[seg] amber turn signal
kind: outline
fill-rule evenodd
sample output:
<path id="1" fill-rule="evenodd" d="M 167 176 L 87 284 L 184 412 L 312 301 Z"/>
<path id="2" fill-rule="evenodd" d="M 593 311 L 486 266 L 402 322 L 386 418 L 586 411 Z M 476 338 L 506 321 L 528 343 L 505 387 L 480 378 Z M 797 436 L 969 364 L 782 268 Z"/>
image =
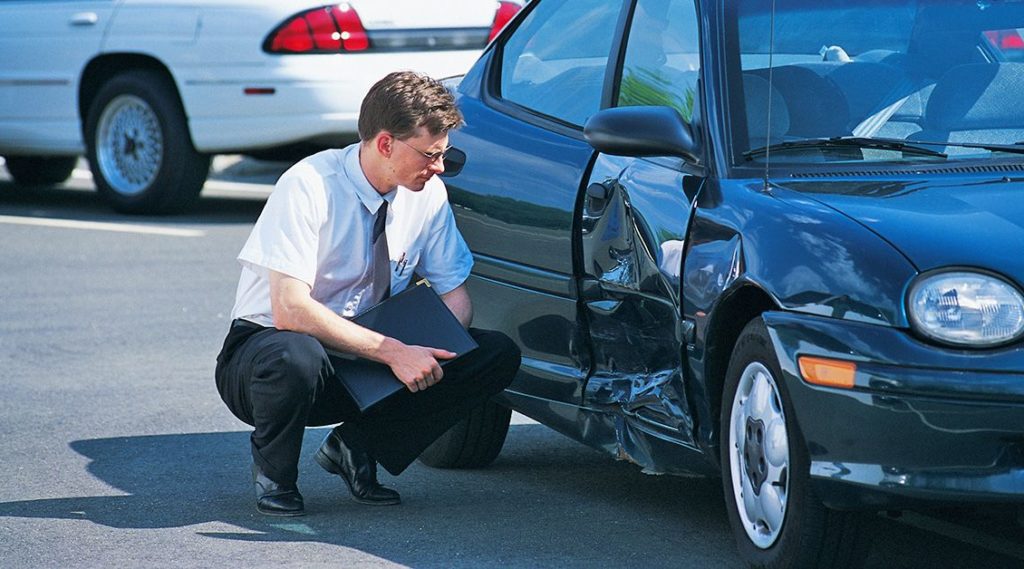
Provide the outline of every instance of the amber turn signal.
<path id="1" fill-rule="evenodd" d="M 801 376 L 809 383 L 829 387 L 835 387 L 848 389 L 854 387 L 855 380 L 856 366 L 854 362 L 807 356 L 800 356 L 798 360 Z"/>

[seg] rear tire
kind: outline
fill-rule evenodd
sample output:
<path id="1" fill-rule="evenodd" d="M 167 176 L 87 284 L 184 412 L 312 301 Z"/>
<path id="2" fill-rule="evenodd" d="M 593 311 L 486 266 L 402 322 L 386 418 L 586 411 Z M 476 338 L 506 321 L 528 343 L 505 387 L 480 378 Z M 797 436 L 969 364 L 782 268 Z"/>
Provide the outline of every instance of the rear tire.
<path id="1" fill-rule="evenodd" d="M 173 83 L 163 74 L 148 70 L 132 70 L 113 77 L 100 88 L 86 115 L 85 131 L 89 162 L 97 188 L 114 209 L 127 213 L 161 214 L 184 211 L 195 202 L 209 172 L 210 156 L 198 153 L 193 147 L 185 115 Z"/>
<path id="2" fill-rule="evenodd" d="M 31 186 L 50 186 L 60 184 L 69 178 L 77 162 L 77 156 L 6 156 L 5 161 L 5 167 L 15 182 L 22 185 Z"/>
<path id="3" fill-rule="evenodd" d="M 744 328 L 732 353 L 724 387 L 721 417 L 721 455 L 724 491 L 729 518 L 741 555 L 752 568 L 854 567 L 859 565 L 866 550 L 862 540 L 864 513 L 833 511 L 825 507 L 815 493 L 810 481 L 810 461 L 766 327 L 758 317 Z"/>
<path id="4" fill-rule="evenodd" d="M 450 429 L 423 452 L 419 459 L 425 465 L 437 468 L 477 468 L 487 466 L 496 459 L 504 444 L 511 418 L 511 410 L 491 401 L 473 410 L 468 416 Z"/>

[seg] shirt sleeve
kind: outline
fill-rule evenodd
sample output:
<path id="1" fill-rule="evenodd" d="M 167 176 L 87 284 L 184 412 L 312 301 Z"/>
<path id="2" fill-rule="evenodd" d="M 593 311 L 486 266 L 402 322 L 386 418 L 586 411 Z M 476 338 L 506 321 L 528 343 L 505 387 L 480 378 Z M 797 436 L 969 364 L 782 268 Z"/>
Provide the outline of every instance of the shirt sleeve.
<path id="1" fill-rule="evenodd" d="M 470 274 L 473 264 L 473 257 L 456 224 L 450 205 L 445 201 L 437 213 L 431 232 L 424 247 L 420 261 L 417 267 L 417 272 L 429 281 L 438 294 L 444 294 L 453 290 L 466 281 Z"/>
<path id="2" fill-rule="evenodd" d="M 326 205 L 325 195 L 299 173 L 283 175 L 268 199 L 264 208 L 238 258 L 239 262 L 261 275 L 267 275 L 269 270 L 280 272 L 304 282 L 312 287 L 316 278 L 320 229 Z"/>

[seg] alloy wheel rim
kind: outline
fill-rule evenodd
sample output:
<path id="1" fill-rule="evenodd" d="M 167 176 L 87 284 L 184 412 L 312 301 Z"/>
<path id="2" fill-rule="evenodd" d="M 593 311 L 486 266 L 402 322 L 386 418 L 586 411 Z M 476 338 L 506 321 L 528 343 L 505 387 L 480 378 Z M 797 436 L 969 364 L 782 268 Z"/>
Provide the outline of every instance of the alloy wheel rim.
<path id="1" fill-rule="evenodd" d="M 766 549 L 774 544 L 780 534 L 785 519 L 789 493 L 789 441 L 781 399 L 776 381 L 766 366 L 759 362 L 752 362 L 743 370 L 731 409 L 729 430 L 730 474 L 735 501 L 741 522 L 751 542 L 759 548 Z"/>
<path id="2" fill-rule="evenodd" d="M 100 170 L 113 190 L 122 195 L 136 195 L 145 190 L 156 178 L 161 166 L 163 153 L 163 137 L 157 115 L 145 101 L 135 95 L 119 95 L 110 102 L 104 110 L 99 120 L 96 137 L 97 158 Z"/>

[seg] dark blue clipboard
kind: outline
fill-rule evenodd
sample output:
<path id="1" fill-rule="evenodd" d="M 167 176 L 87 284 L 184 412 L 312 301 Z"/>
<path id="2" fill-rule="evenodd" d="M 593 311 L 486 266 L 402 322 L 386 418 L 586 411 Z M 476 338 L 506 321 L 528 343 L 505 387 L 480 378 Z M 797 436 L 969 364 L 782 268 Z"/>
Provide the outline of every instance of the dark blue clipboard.
<path id="1" fill-rule="evenodd" d="M 476 348 L 478 344 L 429 285 L 419 284 L 392 296 L 352 319 L 354 323 L 410 345 L 418 345 L 443 349 L 456 353 L 457 358 L 441 361 L 442 367 Z M 394 375 L 388 366 L 384 364 L 335 352 L 330 352 L 336 369 L 336 376 L 362 412 L 406 388 Z"/>

